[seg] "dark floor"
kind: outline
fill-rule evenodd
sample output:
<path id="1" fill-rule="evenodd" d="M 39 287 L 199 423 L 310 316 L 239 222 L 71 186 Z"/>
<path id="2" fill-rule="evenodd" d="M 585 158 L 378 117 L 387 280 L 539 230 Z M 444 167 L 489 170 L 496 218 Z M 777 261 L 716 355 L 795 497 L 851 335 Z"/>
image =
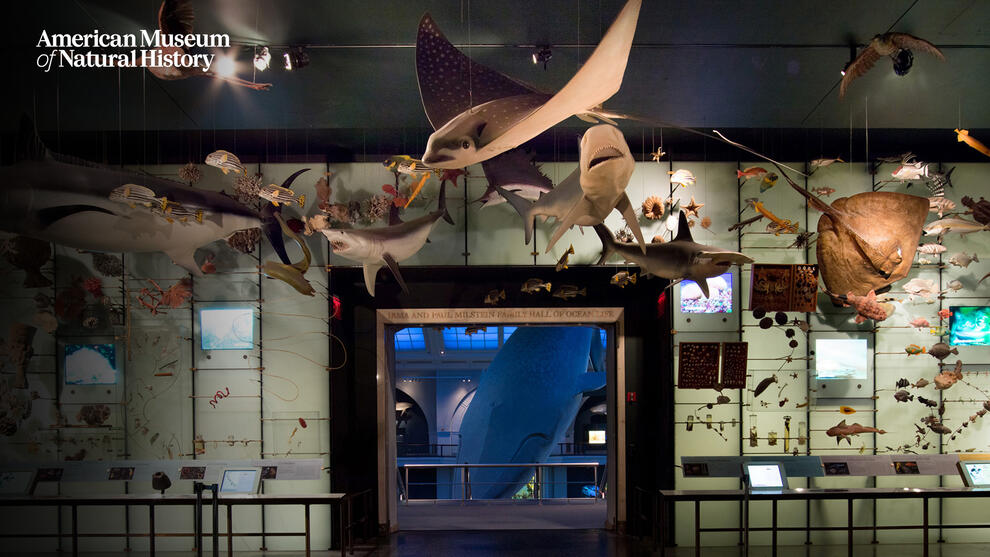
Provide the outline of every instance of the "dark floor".
<path id="1" fill-rule="evenodd" d="M 488 531 L 419 532 L 402 532 L 392 536 L 389 541 L 376 548 L 366 547 L 357 549 L 353 555 L 359 557 L 573 557 L 637 557 L 658 555 L 649 547 L 632 538 L 622 538 L 601 530 Z M 922 545 L 864 545 L 855 547 L 855 557 L 922 557 Z M 990 553 L 990 544 L 931 544 L 929 556 L 934 557 L 987 557 Z M 778 557 L 843 557 L 847 555 L 846 546 L 783 546 L 778 549 Z M 745 557 L 741 547 L 713 547 L 703 549 L 702 557 Z M 237 552 L 237 557 L 298 556 L 303 552 Z M 690 557 L 694 555 L 694 547 L 669 548 L 666 555 L 672 557 Z M 748 557 L 771 557 L 770 547 L 752 547 Z M 147 554 L 142 552 L 99 554 L 103 557 L 134 557 Z M 185 557 L 195 554 L 184 552 L 158 553 L 167 557 Z M 339 552 L 313 551 L 314 557 L 338 556 Z M 28 554 L 37 557 L 65 557 L 65 553 Z M 0 544 L 0 555 L 10 555 L 5 553 Z"/>
<path id="2" fill-rule="evenodd" d="M 507 531 L 530 530 L 591 530 L 603 528 L 606 522 L 607 505 L 604 500 L 549 500 L 539 504 L 529 504 L 517 502 L 479 502 L 473 501 L 464 503 L 459 501 L 413 502 L 399 505 L 397 509 L 398 528 L 402 531 L 452 530 L 500 530 Z"/>

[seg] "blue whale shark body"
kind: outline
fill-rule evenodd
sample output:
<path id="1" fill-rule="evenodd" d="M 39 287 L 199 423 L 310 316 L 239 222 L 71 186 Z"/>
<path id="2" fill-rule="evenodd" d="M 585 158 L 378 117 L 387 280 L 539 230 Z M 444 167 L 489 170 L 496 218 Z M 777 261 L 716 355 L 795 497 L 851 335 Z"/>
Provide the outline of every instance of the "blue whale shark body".
<path id="1" fill-rule="evenodd" d="M 545 460 L 573 422 L 585 394 L 605 386 L 604 351 L 597 328 L 573 326 L 519 327 L 505 343 L 481 378 L 476 392 L 461 422 L 458 463 L 537 463 Z M 472 498 L 489 499 L 512 497 L 532 476 L 533 468 L 476 468 L 471 470 Z M 588 372 L 589 354 L 596 372 Z"/>

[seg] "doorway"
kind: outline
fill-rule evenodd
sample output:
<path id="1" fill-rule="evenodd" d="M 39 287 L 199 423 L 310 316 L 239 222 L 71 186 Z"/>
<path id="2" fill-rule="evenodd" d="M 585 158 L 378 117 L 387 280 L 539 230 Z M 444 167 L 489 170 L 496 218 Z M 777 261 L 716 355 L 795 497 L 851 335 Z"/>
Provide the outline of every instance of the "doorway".
<path id="1" fill-rule="evenodd" d="M 377 315 L 378 464 L 379 521 L 391 530 L 424 528 L 424 517 L 432 513 L 442 529 L 488 526 L 494 528 L 547 527 L 612 528 L 625 520 L 625 405 L 616 404 L 624 370 L 623 308 L 480 308 L 476 309 L 379 309 Z M 591 367 L 569 395 L 551 396 L 546 405 L 560 411 L 548 420 L 557 420 L 556 429 L 543 427 L 520 442 L 512 439 L 506 451 L 485 454 L 507 465 L 493 469 L 480 461 L 477 445 L 493 446 L 490 440 L 480 438 L 507 428 L 478 427 L 469 408 L 481 384 L 492 386 L 496 373 L 483 377 L 498 351 L 518 332 L 510 348 L 545 337 L 558 338 L 573 347 L 576 338 L 601 347 L 601 379 Z M 481 389 L 485 406 L 503 406 L 503 415 L 517 415 L 525 406 L 513 409 L 508 397 Z M 419 443 L 410 443 L 411 425 L 424 422 L 430 431 L 416 434 Z M 518 389 L 539 389 L 515 378 L 507 380 Z M 410 515 L 408 505 L 431 505 L 429 513 L 419 506 Z M 522 461 L 536 460 L 542 466 L 528 467 Z M 554 376 L 551 384 L 571 382 Z M 457 350 L 456 342 L 469 345 L 467 350 Z M 526 418 L 526 425 L 538 418 Z"/>

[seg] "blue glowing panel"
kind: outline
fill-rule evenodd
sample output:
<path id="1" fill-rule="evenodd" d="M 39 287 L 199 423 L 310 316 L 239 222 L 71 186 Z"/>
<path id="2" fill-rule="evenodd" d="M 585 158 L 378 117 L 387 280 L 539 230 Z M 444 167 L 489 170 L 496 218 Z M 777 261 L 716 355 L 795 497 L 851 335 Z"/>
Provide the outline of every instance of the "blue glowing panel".
<path id="1" fill-rule="evenodd" d="M 511 335 L 518 329 L 518 327 L 512 326 L 503 327 L 503 343 L 508 340 Z M 602 346 L 607 346 L 607 332 L 603 329 L 599 329 L 599 334 Z"/>
<path id="2" fill-rule="evenodd" d="M 990 345 L 990 307 L 984 306 L 952 306 L 950 318 L 950 345 Z"/>
<path id="3" fill-rule="evenodd" d="M 202 350 L 251 350 L 254 346 L 253 338 L 254 312 L 252 308 L 226 308 L 222 309 L 204 309 L 200 311 L 201 346 Z"/>
<path id="4" fill-rule="evenodd" d="M 64 373 L 66 384 L 81 385 L 96 385 L 115 384 L 117 380 L 116 352 L 114 344 L 67 344 L 65 348 Z"/>
<path id="5" fill-rule="evenodd" d="M 497 350 L 499 347 L 497 326 L 490 326 L 486 327 L 473 327 L 470 335 L 467 327 L 450 327 L 444 329 L 442 335 L 445 350 Z"/>
<path id="6" fill-rule="evenodd" d="M 396 332 L 395 337 L 395 349 L 398 351 L 412 351 L 416 350 L 425 351 L 426 347 L 424 335 L 422 328 L 405 328 Z"/>
<path id="7" fill-rule="evenodd" d="M 707 278 L 708 286 L 711 297 L 705 298 L 702 290 L 694 280 L 683 280 L 680 284 L 680 308 L 682 313 L 731 313 L 733 303 L 732 280 L 732 272 L 727 272 L 719 276 Z"/>

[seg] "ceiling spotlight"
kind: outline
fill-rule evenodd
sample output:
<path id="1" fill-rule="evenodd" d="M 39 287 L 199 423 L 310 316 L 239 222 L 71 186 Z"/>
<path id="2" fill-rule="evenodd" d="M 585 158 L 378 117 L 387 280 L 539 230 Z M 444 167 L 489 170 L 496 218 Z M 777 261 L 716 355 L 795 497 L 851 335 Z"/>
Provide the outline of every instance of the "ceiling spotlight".
<path id="1" fill-rule="evenodd" d="M 909 72 L 913 64 L 913 53 L 908 49 L 901 48 L 893 58 L 893 69 L 895 74 L 899 76 L 904 76 Z"/>
<path id="2" fill-rule="evenodd" d="M 215 73 L 219 76 L 224 77 L 232 77 L 235 72 L 235 63 L 233 57 L 220 57 L 218 56 L 214 64 Z"/>
<path id="3" fill-rule="evenodd" d="M 271 59 L 271 55 L 268 47 L 266 46 L 259 51 L 261 52 L 256 52 L 254 59 L 254 64 L 255 68 L 259 71 L 264 71 L 269 67 Z"/>
<path id="4" fill-rule="evenodd" d="M 283 56 L 286 71 L 304 67 L 309 64 L 310 60 L 309 56 L 304 47 L 298 46 L 290 47 L 287 52 Z"/>
<path id="5" fill-rule="evenodd" d="M 532 60 L 533 64 L 538 64 L 542 63 L 545 70 L 547 69 L 547 65 L 552 57 L 552 52 L 549 46 L 542 46 L 535 50 L 532 54 Z"/>

